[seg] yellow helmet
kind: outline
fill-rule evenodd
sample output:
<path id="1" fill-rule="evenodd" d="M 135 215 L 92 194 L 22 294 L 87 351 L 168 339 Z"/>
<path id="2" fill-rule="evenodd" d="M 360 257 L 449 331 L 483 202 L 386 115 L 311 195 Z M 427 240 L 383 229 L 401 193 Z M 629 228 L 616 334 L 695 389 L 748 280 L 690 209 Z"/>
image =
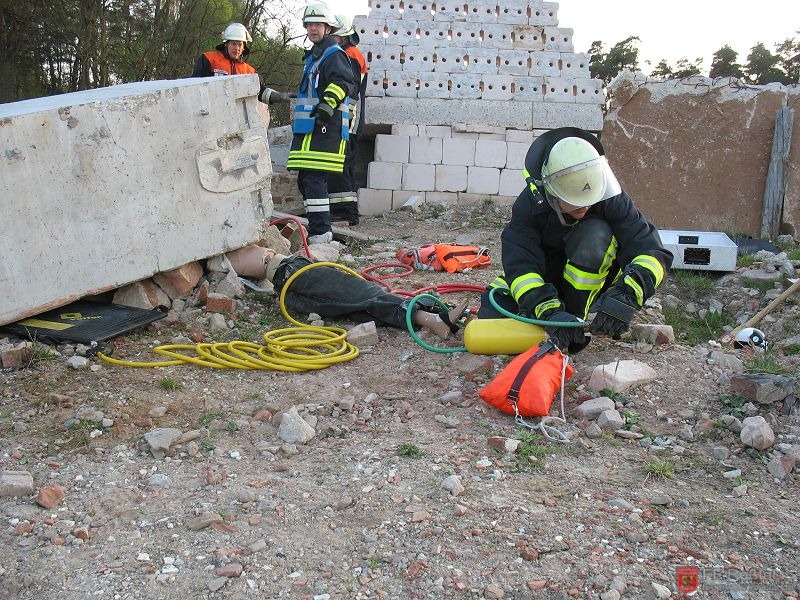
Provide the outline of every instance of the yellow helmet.
<path id="1" fill-rule="evenodd" d="M 547 192 L 570 205 L 577 207 L 589 207 L 608 197 L 609 174 L 613 177 L 605 158 L 601 156 L 592 144 L 585 140 L 577 137 L 565 137 L 554 144 L 541 168 L 542 181 Z"/>

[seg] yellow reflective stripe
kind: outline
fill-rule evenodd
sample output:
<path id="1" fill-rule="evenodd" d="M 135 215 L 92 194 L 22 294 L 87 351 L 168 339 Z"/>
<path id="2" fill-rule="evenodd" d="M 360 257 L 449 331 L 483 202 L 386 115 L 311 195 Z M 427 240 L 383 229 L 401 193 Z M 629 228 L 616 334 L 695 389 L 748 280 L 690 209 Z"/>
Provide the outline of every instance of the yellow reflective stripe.
<path id="1" fill-rule="evenodd" d="M 543 313 L 547 311 L 552 309 L 556 309 L 560 308 L 562 304 L 561 301 L 556 298 L 554 298 L 543 302 L 536 306 L 534 310 L 535 315 L 537 319 L 541 319 Z"/>
<path id="2" fill-rule="evenodd" d="M 324 97 L 323 100 L 333 109 L 335 109 L 338 103 L 336 99 L 334 98 L 328 97 Z"/>
<path id="3" fill-rule="evenodd" d="M 601 274 L 584 271 L 580 269 L 568 261 L 564 268 L 563 277 L 573 288 L 580 290 L 592 290 L 603 285 L 605 280 L 605 276 Z"/>
<path id="4" fill-rule="evenodd" d="M 530 177 L 530 174 L 527 169 L 523 169 L 522 174 L 523 178 L 528 179 L 526 178 Z"/>
<path id="5" fill-rule="evenodd" d="M 301 146 L 300 150 L 304 152 L 308 150 L 310 146 L 312 139 L 312 134 L 310 133 L 304 136 Z"/>
<path id="6" fill-rule="evenodd" d="M 320 171 L 338 173 L 343 173 L 343 164 L 337 167 L 328 165 L 321 165 L 315 162 L 306 162 L 298 160 L 288 160 L 286 169 L 294 169 Z"/>
<path id="7" fill-rule="evenodd" d="M 655 281 L 655 287 L 659 286 L 665 274 L 663 267 L 659 261 L 655 257 L 648 255 L 637 255 L 631 262 L 631 264 L 635 264 L 641 266 L 649 271 L 653 274 Z"/>
<path id="8" fill-rule="evenodd" d="M 490 283 L 488 287 L 496 288 L 501 289 L 509 289 L 508 285 L 505 280 L 503 276 L 499 276 Z"/>
<path id="9" fill-rule="evenodd" d="M 310 206 L 328 206 L 329 203 L 327 198 L 321 198 L 319 199 L 306 199 L 304 202 L 305 206 L 309 207 Z"/>
<path id="10" fill-rule="evenodd" d="M 599 274 L 606 277 L 617 257 L 617 251 L 619 244 L 615 236 L 612 235 L 609 245 L 605 251 L 603 260 L 598 271 Z"/>
<path id="11" fill-rule="evenodd" d="M 347 94 L 346 93 L 343 88 L 334 83 L 330 83 L 325 89 L 324 94 L 329 93 L 338 99 L 339 102 L 343 101 Z"/>
<path id="12" fill-rule="evenodd" d="M 628 275 L 623 279 L 624 283 L 630 287 L 635 293 L 638 305 L 642 306 L 644 300 L 643 297 L 643 291 L 641 287 L 634 277 Z"/>
<path id="13" fill-rule="evenodd" d="M 340 143 L 339 154 L 344 155 L 346 152 L 346 144 L 345 140 L 342 140 Z"/>
<path id="14" fill-rule="evenodd" d="M 543 286 L 544 282 L 543 278 L 537 273 L 532 272 L 519 276 L 513 280 L 510 287 L 513 298 L 518 301 L 521 296 L 531 290 Z"/>

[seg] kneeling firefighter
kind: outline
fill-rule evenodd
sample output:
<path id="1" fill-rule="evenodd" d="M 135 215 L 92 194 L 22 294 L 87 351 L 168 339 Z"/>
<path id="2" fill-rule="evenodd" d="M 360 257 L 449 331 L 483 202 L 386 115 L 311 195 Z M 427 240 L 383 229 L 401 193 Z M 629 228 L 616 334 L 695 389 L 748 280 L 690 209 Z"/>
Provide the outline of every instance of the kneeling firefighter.
<path id="1" fill-rule="evenodd" d="M 636 207 L 631 199 L 621 188 L 606 159 L 603 147 L 594 135 L 582 129 L 567 127 L 546 132 L 532 144 L 526 156 L 524 174 L 527 184 L 513 205 L 511 219 L 501 234 L 503 274 L 492 282 L 482 297 L 478 318 L 495 318 L 501 315 L 489 301 L 490 288 L 503 288 L 508 294 L 494 293 L 494 299 L 503 309 L 522 316 L 552 323 L 543 327 L 561 349 L 574 353 L 586 347 L 591 339 L 580 326 L 570 327 L 564 323 L 579 323 L 594 311 L 596 315 L 589 328 L 591 332 L 618 337 L 627 330 L 635 313 L 654 292 L 671 267 L 673 256 L 662 244 L 657 229 Z"/>
<path id="2" fill-rule="evenodd" d="M 320 3 L 304 6 L 303 23 L 313 47 L 305 53 L 305 67 L 297 95 L 293 127 L 294 135 L 287 162 L 288 170 L 298 170 L 298 186 L 303 196 L 308 221 L 309 243 L 324 243 L 332 240 L 327 179 L 328 173 L 342 173 L 349 134 L 349 96 L 354 93 L 355 83 L 349 58 L 330 34 L 340 24 L 326 5 Z"/>

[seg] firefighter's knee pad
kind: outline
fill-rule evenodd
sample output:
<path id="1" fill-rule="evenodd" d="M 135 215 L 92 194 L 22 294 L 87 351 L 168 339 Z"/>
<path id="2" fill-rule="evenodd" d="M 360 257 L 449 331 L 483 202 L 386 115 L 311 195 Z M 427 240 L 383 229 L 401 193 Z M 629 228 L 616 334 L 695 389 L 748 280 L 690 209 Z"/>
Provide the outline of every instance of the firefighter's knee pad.
<path id="1" fill-rule="evenodd" d="M 609 264 L 616 256 L 616 246 L 613 242 L 613 233 L 608 223 L 602 219 L 594 218 L 588 218 L 577 223 L 565 238 L 565 253 L 570 262 L 596 272 L 604 263 Z M 609 252 L 614 254 L 608 262 Z"/>

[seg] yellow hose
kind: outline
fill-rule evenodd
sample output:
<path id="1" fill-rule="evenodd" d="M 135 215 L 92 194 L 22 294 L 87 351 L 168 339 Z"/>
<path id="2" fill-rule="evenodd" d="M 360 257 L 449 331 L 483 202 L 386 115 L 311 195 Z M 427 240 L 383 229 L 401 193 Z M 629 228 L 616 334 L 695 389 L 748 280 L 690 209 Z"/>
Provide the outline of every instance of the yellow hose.
<path id="1" fill-rule="evenodd" d="M 264 345 L 243 341 L 234 341 L 226 343 L 174 344 L 158 346 L 154 349 L 154 353 L 168 358 L 168 360 L 143 362 L 116 359 L 99 352 L 96 356 L 111 364 L 130 367 L 165 367 L 189 363 L 205 367 L 221 369 L 272 370 L 295 372 L 323 369 L 334 364 L 354 360 L 359 354 L 359 349 L 346 341 L 346 329 L 335 327 L 322 327 L 307 325 L 295 320 L 288 312 L 285 306 L 285 296 L 292 282 L 300 275 L 309 269 L 324 266 L 340 269 L 356 277 L 363 278 L 360 274 L 345 266 L 330 262 L 317 262 L 303 267 L 290 276 L 283 287 L 279 299 L 280 308 L 285 319 L 296 326 L 269 331 L 264 334 Z"/>

